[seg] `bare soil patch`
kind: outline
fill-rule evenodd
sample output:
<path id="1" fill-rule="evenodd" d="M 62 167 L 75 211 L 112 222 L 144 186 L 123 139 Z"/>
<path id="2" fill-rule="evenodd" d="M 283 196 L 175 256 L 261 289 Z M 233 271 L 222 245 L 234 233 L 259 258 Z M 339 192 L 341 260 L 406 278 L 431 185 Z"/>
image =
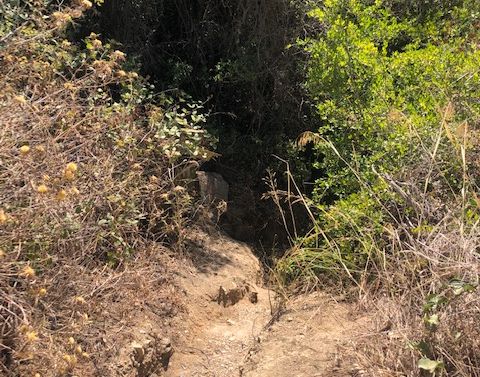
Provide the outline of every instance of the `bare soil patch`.
<path id="1" fill-rule="evenodd" d="M 250 377 L 315 376 L 346 376 L 349 370 L 348 365 L 343 365 L 338 347 L 364 331 L 369 322 L 366 317 L 354 313 L 355 307 L 350 304 L 337 302 L 321 293 L 315 293 L 283 302 L 275 299 L 275 293 L 265 288 L 262 283 L 261 266 L 250 248 L 245 244 L 231 239 L 221 234 L 209 234 L 196 230 L 190 239 L 190 258 L 185 263 L 189 266 L 182 269 L 178 277 L 178 285 L 183 288 L 185 310 L 174 320 L 179 336 L 173 343 L 175 350 L 166 373 L 168 377 L 246 376 Z"/>

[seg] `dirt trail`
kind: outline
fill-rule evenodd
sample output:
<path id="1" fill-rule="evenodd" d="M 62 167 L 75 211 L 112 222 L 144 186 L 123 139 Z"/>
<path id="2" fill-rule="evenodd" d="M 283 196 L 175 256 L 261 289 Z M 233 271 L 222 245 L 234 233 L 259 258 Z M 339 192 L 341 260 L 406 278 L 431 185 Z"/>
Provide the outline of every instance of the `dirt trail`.
<path id="1" fill-rule="evenodd" d="M 360 331 L 364 323 L 362 319 L 352 318 L 346 305 L 335 303 L 319 293 L 289 302 L 278 321 L 271 321 L 274 310 L 273 293 L 261 286 L 261 269 L 258 261 L 248 246 L 220 235 L 211 236 L 198 230 L 191 239 L 191 264 L 189 270 L 183 270 L 179 283 L 184 290 L 187 310 L 179 317 L 176 327 L 180 329 L 179 338 L 172 340 L 175 350 L 165 375 L 169 377 L 226 377 L 245 376 L 249 377 L 318 376 L 341 376 L 336 355 L 337 345 L 349 339 L 356 331 Z"/>
<path id="2" fill-rule="evenodd" d="M 351 308 L 347 304 L 337 303 L 319 292 L 305 297 L 300 297 L 288 303 L 285 311 L 279 320 L 260 336 L 260 341 L 243 367 L 243 376 L 250 377 L 331 377 L 351 376 L 352 367 L 348 364 L 344 365 L 338 347 L 362 333 L 368 322 L 367 317 L 354 316 Z"/>

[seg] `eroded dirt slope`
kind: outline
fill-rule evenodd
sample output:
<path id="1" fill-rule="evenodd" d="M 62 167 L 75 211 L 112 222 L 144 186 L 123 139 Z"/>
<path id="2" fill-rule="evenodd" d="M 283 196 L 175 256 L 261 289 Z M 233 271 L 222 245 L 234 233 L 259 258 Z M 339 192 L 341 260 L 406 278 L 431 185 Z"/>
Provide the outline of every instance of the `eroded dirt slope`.
<path id="1" fill-rule="evenodd" d="M 249 349 L 271 316 L 269 292 L 260 285 L 261 278 L 259 262 L 247 246 L 221 235 L 209 235 L 198 231 L 190 240 L 191 255 L 188 262 L 188 268 L 183 269 L 179 279 L 179 284 L 184 289 L 186 312 L 177 319 L 181 334 L 175 345 L 175 350 L 166 375 L 178 377 L 217 376 L 237 376 Z"/>
<path id="2" fill-rule="evenodd" d="M 178 283 L 183 289 L 185 311 L 177 317 L 175 325 L 180 336 L 172 341 L 175 350 L 165 375 L 171 377 L 223 377 L 246 376 L 250 377 L 315 376 L 347 376 L 348 368 L 341 364 L 341 359 L 338 353 L 338 346 L 361 334 L 367 323 L 366 319 L 353 314 L 353 307 L 337 302 L 323 294 L 318 293 L 294 299 L 281 304 L 274 299 L 275 294 L 261 285 L 261 269 L 258 261 L 248 246 L 220 234 L 210 234 L 197 230 L 190 239 L 189 255 L 186 268 L 178 275 Z"/>

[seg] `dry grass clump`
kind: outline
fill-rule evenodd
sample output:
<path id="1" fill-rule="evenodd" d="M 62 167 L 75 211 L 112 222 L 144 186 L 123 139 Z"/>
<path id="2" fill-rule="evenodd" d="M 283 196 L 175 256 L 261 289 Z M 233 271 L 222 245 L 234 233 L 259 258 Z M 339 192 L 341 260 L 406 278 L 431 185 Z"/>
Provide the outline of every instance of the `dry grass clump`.
<path id="1" fill-rule="evenodd" d="M 480 291 L 478 287 L 480 274 L 480 256 L 478 248 L 480 241 L 480 202 L 478 198 L 478 143 L 476 130 L 468 128 L 466 123 L 449 125 L 445 123 L 434 138 L 435 142 L 431 151 L 425 149 L 425 155 L 418 163 L 395 177 L 383 176 L 391 191 L 400 197 L 397 201 L 386 204 L 386 208 L 396 215 L 392 224 L 384 229 L 384 238 L 376 253 L 383 257 L 371 263 L 375 272 L 372 280 L 367 273 L 361 286 L 365 305 L 376 308 L 377 331 L 357 342 L 355 356 L 360 367 L 366 375 L 377 376 L 480 376 Z"/>
<path id="2" fill-rule="evenodd" d="M 360 286 L 363 305 L 374 309 L 376 331 L 366 336 L 355 344 L 353 356 L 356 360 L 359 374 L 369 376 L 480 376 L 480 326 L 480 292 L 478 288 L 480 272 L 480 257 L 478 247 L 480 240 L 480 224 L 477 180 L 478 174 L 474 168 L 478 144 L 475 140 L 466 138 L 453 148 L 449 142 L 419 164 L 395 178 L 386 177 L 391 190 L 404 199 L 389 207 L 391 212 L 397 214 L 396 222 L 387 228 L 377 252 L 383 258 L 372 263 L 373 274 L 367 272 Z M 456 162 L 460 168 L 460 190 L 453 189 L 446 172 Z M 426 191 L 426 182 L 436 188 Z M 460 152 L 459 162 L 456 157 L 456 148 Z"/>
<path id="3" fill-rule="evenodd" d="M 480 359 L 478 351 L 480 344 L 480 331 L 478 324 L 480 317 L 480 293 L 477 288 L 480 269 L 477 246 L 480 239 L 478 234 L 477 223 L 466 235 L 459 232 L 460 225 L 452 219 L 445 218 L 445 223 L 420 236 L 408 237 L 406 232 L 395 230 L 392 234 L 392 240 L 395 244 L 396 253 L 388 257 L 383 271 L 379 271 L 378 275 L 366 291 L 360 302 L 374 310 L 375 316 L 376 331 L 364 337 L 355 344 L 354 357 L 360 370 L 367 376 L 416 376 L 425 375 L 448 376 L 480 376 Z"/>
<path id="4" fill-rule="evenodd" d="M 166 280 L 164 263 L 169 259 L 158 259 L 155 253 L 163 250 L 152 241 L 165 241 L 175 246 L 180 242 L 191 201 L 187 191 L 174 185 L 175 170 L 193 159 L 200 159 L 206 154 L 207 136 L 199 126 L 206 118 L 165 96 L 154 98 L 138 74 L 124 68 L 125 55 L 92 33 L 81 46 L 64 39 L 65 30 L 92 5 L 88 0 L 50 14 L 38 4 L 29 20 L 2 38 L 0 54 L 0 375 L 68 375 L 83 365 L 92 364 L 92 355 L 98 352 L 97 371 L 84 375 L 109 375 L 98 372 L 98 362 L 106 350 L 95 343 L 98 331 L 108 333 L 112 302 L 123 302 L 156 287 L 157 301 L 162 299 L 162 285 Z M 142 267 L 134 280 L 127 262 L 144 254 L 150 255 L 151 266 Z M 199 110 L 199 105 L 191 104 L 190 109 Z M 101 327 L 97 321 L 107 321 Z"/>
<path id="5" fill-rule="evenodd" d="M 361 275 L 351 271 L 344 265 L 343 280 L 333 280 L 345 287 L 344 281 L 349 278 L 356 288 L 348 291 L 358 293 L 360 306 L 367 309 L 374 323 L 374 330 L 343 347 L 344 370 L 355 376 L 387 377 L 396 376 L 480 376 L 480 288 L 480 257 L 478 247 L 480 243 L 480 232 L 479 203 L 476 198 L 475 176 L 467 173 L 467 163 L 464 164 L 465 179 L 460 193 L 451 192 L 443 174 L 445 166 L 454 159 L 426 163 L 395 177 L 384 177 L 393 192 L 399 195 L 398 200 L 385 203 L 384 209 L 395 215 L 384 227 L 381 239 L 375 239 L 368 230 L 357 227 L 359 231 L 356 236 L 373 241 L 369 263 Z M 292 289 L 310 289 L 314 286 L 326 286 L 332 291 L 332 274 L 327 275 L 330 279 L 306 271 L 299 280 L 293 282 Z M 426 194 L 422 190 L 431 163 L 435 165 L 431 180 L 437 189 Z M 294 195 L 289 192 L 286 196 L 287 203 L 303 203 L 308 210 L 308 200 L 301 195 Z M 272 275 L 276 282 L 283 283 L 282 275 L 277 272 Z M 475 155 L 476 146 L 472 145 L 471 153 Z M 335 273 L 341 276 L 341 266 Z M 276 201 L 280 209 L 280 196 Z M 281 196 L 282 192 L 277 190 L 276 194 Z M 333 247 L 329 252 L 335 254 Z"/>

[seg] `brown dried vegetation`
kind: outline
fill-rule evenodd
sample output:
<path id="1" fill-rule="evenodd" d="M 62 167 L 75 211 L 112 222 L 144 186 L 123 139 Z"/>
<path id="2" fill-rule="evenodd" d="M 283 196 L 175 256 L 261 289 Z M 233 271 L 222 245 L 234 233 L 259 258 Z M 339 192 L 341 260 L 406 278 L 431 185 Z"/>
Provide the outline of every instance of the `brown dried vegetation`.
<path id="1" fill-rule="evenodd" d="M 140 76 L 124 67 L 125 55 L 92 33 L 85 41 L 85 49 L 64 39 L 65 30 L 92 5 L 88 0 L 51 14 L 39 4 L 24 24 L 2 37 L 0 55 L 0 374 L 10 376 L 55 376 L 70 375 L 76 371 L 82 375 L 115 375 L 118 356 L 122 344 L 131 341 L 131 330 L 140 322 L 156 323 L 158 327 L 178 311 L 178 299 L 170 279 L 170 259 L 160 241 L 167 242 L 174 249 L 181 244 L 184 225 L 188 219 L 191 199 L 186 191 L 176 188 L 173 179 L 178 166 L 205 155 L 206 136 L 198 125 L 203 119 L 199 114 L 193 121 L 189 113 L 164 96 L 153 97 Z M 147 300 L 150 307 L 137 319 L 133 313 Z"/>

